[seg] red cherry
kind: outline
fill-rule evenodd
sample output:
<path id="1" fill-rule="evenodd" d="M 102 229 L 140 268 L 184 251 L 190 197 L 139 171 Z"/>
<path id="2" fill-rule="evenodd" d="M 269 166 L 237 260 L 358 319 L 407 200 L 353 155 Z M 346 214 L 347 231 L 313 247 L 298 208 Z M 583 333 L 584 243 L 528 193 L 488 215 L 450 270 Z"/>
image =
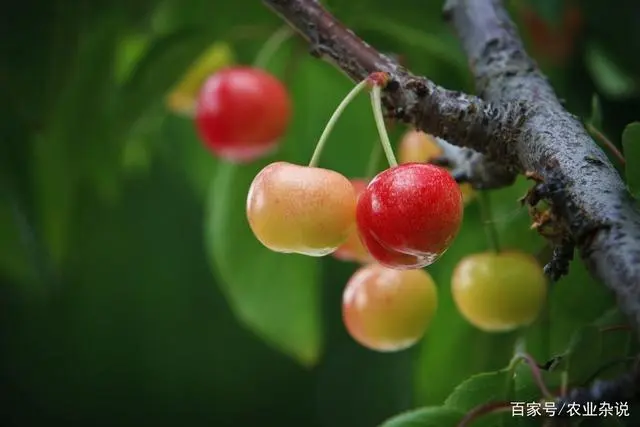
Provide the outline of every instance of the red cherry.
<path id="1" fill-rule="evenodd" d="M 359 235 L 371 255 L 382 265 L 397 269 L 413 269 L 425 267 L 436 261 L 448 248 L 459 231 L 463 216 L 464 205 L 461 192 L 457 183 L 445 169 L 431 164 L 417 163 L 407 163 L 386 170 L 377 175 L 369 184 L 358 200 L 356 217 Z"/>
<path id="2" fill-rule="evenodd" d="M 197 103 L 195 119 L 198 131 L 206 146 L 216 155 L 227 160 L 242 163 L 251 161 L 265 156 L 275 150 L 289 123 L 291 115 L 291 103 L 287 90 L 279 80 L 263 70 L 249 67 L 235 67 L 224 69 L 210 76 L 202 86 Z"/>

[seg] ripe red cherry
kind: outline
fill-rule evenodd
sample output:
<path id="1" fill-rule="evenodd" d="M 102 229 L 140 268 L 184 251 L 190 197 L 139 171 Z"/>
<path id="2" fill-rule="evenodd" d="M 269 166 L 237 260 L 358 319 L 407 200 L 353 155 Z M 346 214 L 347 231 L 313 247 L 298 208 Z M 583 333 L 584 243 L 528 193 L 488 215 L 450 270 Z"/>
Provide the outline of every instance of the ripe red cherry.
<path id="1" fill-rule="evenodd" d="M 287 129 L 291 115 L 291 103 L 287 90 L 279 80 L 261 69 L 246 67 L 234 67 L 224 69 L 214 74 L 206 80 L 201 89 L 197 103 L 195 119 L 198 132 L 207 147 L 216 155 L 229 161 L 244 163 L 263 157 L 275 150 L 281 138 Z"/>
<path id="2" fill-rule="evenodd" d="M 459 230 L 463 216 L 463 199 L 458 184 L 445 169 L 431 164 L 417 163 L 408 163 L 385 170 L 377 175 L 369 184 L 358 200 L 356 216 L 358 231 L 364 244 L 372 256 L 381 264 L 389 268 L 402 269 L 413 269 L 425 267 L 436 261 L 449 247 Z"/>

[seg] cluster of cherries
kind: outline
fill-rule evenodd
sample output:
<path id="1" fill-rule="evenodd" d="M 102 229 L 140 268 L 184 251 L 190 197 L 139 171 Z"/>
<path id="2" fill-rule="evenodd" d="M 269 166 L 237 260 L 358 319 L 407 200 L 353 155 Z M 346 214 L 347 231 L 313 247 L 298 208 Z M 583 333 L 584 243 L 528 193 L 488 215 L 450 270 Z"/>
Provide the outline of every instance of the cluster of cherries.
<path id="1" fill-rule="evenodd" d="M 434 137 L 416 130 L 408 130 L 400 140 L 397 163 L 386 134 L 380 102 L 380 92 L 389 77 L 383 73 L 374 73 L 350 92 L 329 121 L 309 165 L 299 165 L 280 161 L 269 164 L 256 175 L 248 191 L 246 210 L 249 225 L 257 239 L 267 248 L 276 252 L 320 257 L 330 254 L 341 260 L 361 263 L 360 267 L 348 281 L 343 294 L 343 319 L 347 330 L 356 341 L 368 348 L 380 351 L 395 351 L 407 348 L 423 337 L 437 310 L 437 287 L 431 276 L 423 269 L 437 261 L 451 245 L 461 226 L 465 203 L 473 199 L 474 191 L 466 184 L 458 185 L 448 170 L 428 163 L 442 152 Z M 273 153 L 289 125 L 292 107 L 287 90 L 278 79 L 259 68 L 235 67 L 224 69 L 210 76 L 203 85 L 197 101 L 195 121 L 202 140 L 215 155 L 228 161 L 239 163 L 250 162 Z M 507 331 L 529 324 L 536 318 L 546 298 L 546 282 L 540 267 L 532 256 L 520 252 L 488 252 L 466 256 L 453 271 L 451 287 L 453 298 L 461 314 L 472 324 L 485 331 Z M 316 166 L 318 156 L 335 122 L 346 105 L 362 89 L 370 89 L 374 116 L 390 167 L 370 179 L 350 179 L 335 171 Z"/>

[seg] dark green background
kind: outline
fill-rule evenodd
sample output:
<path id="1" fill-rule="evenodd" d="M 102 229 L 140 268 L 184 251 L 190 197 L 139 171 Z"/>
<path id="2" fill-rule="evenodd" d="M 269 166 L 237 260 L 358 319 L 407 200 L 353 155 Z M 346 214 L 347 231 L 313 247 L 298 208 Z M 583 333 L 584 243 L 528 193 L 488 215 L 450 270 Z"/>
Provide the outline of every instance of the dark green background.
<path id="1" fill-rule="evenodd" d="M 462 232 L 446 255 L 429 269 L 440 287 L 440 308 L 431 330 L 417 347 L 395 354 L 377 354 L 355 344 L 345 332 L 340 315 L 341 290 L 356 266 L 326 258 L 321 260 L 272 254 L 255 242 L 246 225 L 243 208 L 249 182 L 261 167 L 273 159 L 306 162 L 330 114 L 353 85 L 339 72 L 306 54 L 304 45 L 289 40 L 268 64 L 290 89 L 295 113 L 281 151 L 265 161 L 241 167 L 218 163 L 200 146 L 191 122 L 164 109 L 164 97 L 202 51 L 217 40 L 229 43 L 240 63 L 251 63 L 261 44 L 281 23 L 258 1 L 171 0 L 85 1 L 80 0 L 26 1 L 4 4 L 0 26 L 4 30 L 0 74 L 3 113 L 0 152 L 0 388 L 0 424 L 8 426 L 59 424 L 70 426 L 100 425 L 317 426 L 374 426 L 399 412 L 425 405 L 440 405 L 458 383 L 477 373 L 506 367 L 519 333 L 489 335 L 470 327 L 455 310 L 448 289 L 451 270 L 462 256 L 488 249 L 476 202 L 468 206 Z M 599 95 L 602 119 L 595 122 L 618 146 L 625 124 L 640 118 L 640 73 L 638 5 L 632 1 L 607 2 L 584 0 L 581 4 L 585 23 L 572 55 L 559 65 L 537 57 L 571 111 L 587 119 L 592 116 L 592 95 Z M 451 89 L 474 90 L 462 52 L 451 30 L 440 21 L 441 1 L 334 0 L 327 4 L 337 16 L 380 50 L 404 55 L 410 68 Z M 615 305 L 609 291 L 591 280 L 578 261 L 573 263 L 571 274 L 553 288 L 549 312 L 550 327 L 542 321 L 523 332 L 528 350 L 541 361 L 566 350 L 573 333 Z M 377 136 L 368 101 L 364 95 L 350 106 L 331 138 L 320 163 L 352 177 L 362 176 Z M 522 179 L 513 187 L 491 193 L 495 222 L 503 246 L 541 254 L 544 244 L 529 227 L 529 218 L 516 201 L 530 185 Z M 624 332 L 607 345 L 587 339 L 574 379 L 592 372 L 607 359 L 629 353 Z M 565 2 L 560 0 L 532 2 L 539 14 L 554 23 Z M 396 141 L 404 128 L 398 127 L 391 134 Z M 508 2 L 514 12 L 524 2 Z M 613 356 L 600 350 L 611 347 Z"/>

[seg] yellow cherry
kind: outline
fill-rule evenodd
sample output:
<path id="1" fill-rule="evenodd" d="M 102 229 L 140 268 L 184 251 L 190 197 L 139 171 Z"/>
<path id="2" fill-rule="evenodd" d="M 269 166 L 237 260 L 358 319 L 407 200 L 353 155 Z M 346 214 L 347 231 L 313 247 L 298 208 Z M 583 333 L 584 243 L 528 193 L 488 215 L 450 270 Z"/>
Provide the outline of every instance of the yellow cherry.
<path id="1" fill-rule="evenodd" d="M 454 269 L 451 284 L 452 295 L 459 312 L 469 323 L 486 332 L 507 332 L 534 322 L 545 303 L 547 294 L 547 281 L 542 268 L 534 257 L 526 253 L 513 251 L 500 253 L 490 252 L 474 254 L 463 258 Z"/>
<path id="2" fill-rule="evenodd" d="M 270 164 L 260 171 L 254 179 L 248 192 L 246 212 L 250 227 L 257 239 L 266 247 L 276 252 L 287 253 L 297 253 L 312 256 L 323 256 L 333 252 L 346 240 L 355 227 L 356 192 L 350 181 L 338 172 L 322 168 L 297 165 L 286 162 L 276 162 Z"/>

